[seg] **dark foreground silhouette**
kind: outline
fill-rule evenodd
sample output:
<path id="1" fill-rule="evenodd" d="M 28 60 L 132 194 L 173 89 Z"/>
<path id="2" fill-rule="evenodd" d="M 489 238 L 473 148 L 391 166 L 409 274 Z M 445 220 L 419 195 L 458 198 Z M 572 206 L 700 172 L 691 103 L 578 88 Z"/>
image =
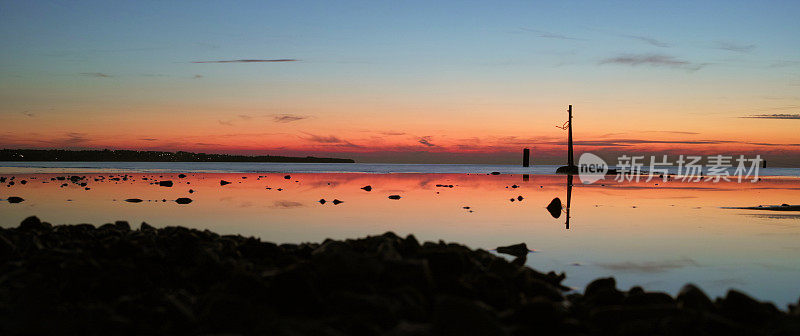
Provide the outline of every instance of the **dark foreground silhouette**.
<path id="1" fill-rule="evenodd" d="M 568 289 L 561 285 L 564 275 L 544 274 L 483 251 L 441 242 L 418 243 L 412 235 L 402 239 L 392 233 L 352 240 L 279 245 L 239 236 L 226 236 L 178 227 L 157 229 L 145 224 L 133 231 L 126 221 L 95 227 L 89 224 L 52 226 L 33 217 L 24 220 L 18 228 L 0 230 L 0 334 L 223 334 L 316 335 L 382 334 L 395 335 L 506 335 L 553 334 L 576 335 L 747 335 L 754 334 L 791 335 L 800 333 L 800 309 L 793 305 L 787 313 L 734 290 L 712 302 L 700 289 L 688 284 L 676 298 L 664 293 L 644 291 L 637 287 L 625 292 L 616 288 L 614 278 L 598 279 L 588 285 L 583 294 L 565 294 Z"/>

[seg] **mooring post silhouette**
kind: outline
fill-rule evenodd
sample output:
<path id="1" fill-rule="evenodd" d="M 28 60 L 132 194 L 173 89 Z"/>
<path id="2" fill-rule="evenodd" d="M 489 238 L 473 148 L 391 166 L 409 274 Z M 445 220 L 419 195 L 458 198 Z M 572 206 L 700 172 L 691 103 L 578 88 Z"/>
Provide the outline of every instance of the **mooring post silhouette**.
<path id="1" fill-rule="evenodd" d="M 568 164 L 569 168 L 574 166 L 573 151 L 573 147 L 572 124 L 572 105 L 569 105 L 568 112 Z"/>
<path id="2" fill-rule="evenodd" d="M 568 110 L 568 121 L 562 126 L 555 126 L 564 130 L 568 130 L 568 150 L 567 165 L 557 168 L 556 173 L 563 174 L 578 174 L 578 168 L 575 164 L 574 159 L 573 143 L 572 126 L 572 105 L 569 105 Z"/>
<path id="3" fill-rule="evenodd" d="M 525 167 L 529 167 L 530 165 L 530 149 L 528 148 L 524 148 L 523 151 L 523 161 L 522 166 Z"/>

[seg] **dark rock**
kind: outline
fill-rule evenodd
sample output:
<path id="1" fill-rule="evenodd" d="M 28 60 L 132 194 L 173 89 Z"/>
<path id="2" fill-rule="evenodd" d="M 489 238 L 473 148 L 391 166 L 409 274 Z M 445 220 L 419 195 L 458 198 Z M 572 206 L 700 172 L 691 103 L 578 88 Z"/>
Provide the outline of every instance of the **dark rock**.
<path id="1" fill-rule="evenodd" d="M 371 192 L 372 188 L 370 185 L 368 185 L 361 188 L 362 189 L 369 192 L 370 190 Z"/>
<path id="2" fill-rule="evenodd" d="M 337 204 L 343 203 L 343 201 L 336 199 L 335 199 L 331 202 L 335 205 L 339 205 Z"/>
<path id="3" fill-rule="evenodd" d="M 492 172 L 489 174 L 494 175 L 499 175 L 502 173 L 498 172 Z"/>
<path id="4" fill-rule="evenodd" d="M 401 196 L 399 195 L 391 195 L 387 197 L 390 199 L 397 200 L 401 199 Z"/>
<path id="5" fill-rule="evenodd" d="M 27 184 L 27 181 L 26 180 L 22 180 L 21 179 L 20 184 L 23 185 Z"/>
<path id="6" fill-rule="evenodd" d="M 183 198 L 178 198 L 174 201 L 178 204 L 188 204 L 193 202 L 193 200 L 189 198 L 181 197 Z"/>
<path id="7" fill-rule="evenodd" d="M 224 186 L 225 185 L 230 184 L 232 183 L 224 180 L 220 180 L 220 186 Z"/>
<path id="8" fill-rule="evenodd" d="M 159 181 L 159 186 L 166 187 L 171 187 L 173 186 L 173 182 L 168 180 L 164 181 Z"/>
<path id="9" fill-rule="evenodd" d="M 24 201 L 24 199 L 20 197 L 14 196 L 10 196 L 12 197 L 8 197 L 7 201 L 10 203 L 20 203 Z"/>
<path id="10" fill-rule="evenodd" d="M 182 173 L 178 175 L 178 178 L 183 178 L 187 177 L 187 175 Z"/>
<path id="11" fill-rule="evenodd" d="M 691 284 L 686 284 L 679 292 L 676 299 L 678 303 L 679 307 L 703 311 L 713 311 L 715 307 L 713 303 L 703 291 L 697 287 Z"/>
<path id="12" fill-rule="evenodd" d="M 116 229 L 120 231 L 130 231 L 130 226 L 128 222 L 126 221 L 116 221 L 113 225 L 115 228 Z"/>
<path id="13" fill-rule="evenodd" d="M 189 189 L 188 191 L 190 194 L 195 192 L 194 191 L 193 189 Z"/>
<path id="14" fill-rule="evenodd" d="M 291 176 L 290 175 L 286 175 L 285 174 L 284 179 L 291 179 Z"/>
<path id="15" fill-rule="evenodd" d="M 526 256 L 530 251 L 527 247 L 525 243 L 516 244 L 507 246 L 499 247 L 496 249 L 498 253 L 508 254 L 513 256 L 518 257 Z"/>
<path id="16" fill-rule="evenodd" d="M 562 212 L 562 204 L 561 200 L 557 197 L 556 196 L 547 206 L 547 210 L 551 215 L 552 217 L 556 219 L 560 217 Z"/>
<path id="17" fill-rule="evenodd" d="M 52 225 L 45 222 L 41 222 L 39 218 L 35 216 L 31 216 L 26 218 L 20 223 L 19 228 L 20 230 L 31 231 L 48 231 L 52 229 Z"/>
<path id="18" fill-rule="evenodd" d="M 318 201 L 319 203 L 324 205 L 326 202 L 326 200 L 325 199 L 321 199 Z"/>
<path id="19" fill-rule="evenodd" d="M 124 200 L 127 202 L 135 203 L 139 203 L 143 201 L 142 199 L 136 198 L 132 198 Z"/>

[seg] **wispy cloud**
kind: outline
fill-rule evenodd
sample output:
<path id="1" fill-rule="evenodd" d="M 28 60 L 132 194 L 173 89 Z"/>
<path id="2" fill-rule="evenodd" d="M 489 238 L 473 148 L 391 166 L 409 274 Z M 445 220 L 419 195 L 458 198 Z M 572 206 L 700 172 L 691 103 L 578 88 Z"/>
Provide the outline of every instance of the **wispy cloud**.
<path id="1" fill-rule="evenodd" d="M 192 79 L 200 79 L 205 77 L 202 75 L 197 74 L 193 76 Z"/>
<path id="2" fill-rule="evenodd" d="M 404 135 L 407 133 L 403 132 L 387 131 L 383 132 L 380 133 L 380 134 L 388 136 L 399 136 Z"/>
<path id="3" fill-rule="evenodd" d="M 229 120 L 218 120 L 218 123 L 222 125 L 229 126 L 233 126 L 233 122 Z"/>
<path id="4" fill-rule="evenodd" d="M 28 111 L 24 111 L 20 113 L 26 116 L 31 118 L 36 117 L 36 114 L 32 112 Z"/>
<path id="5" fill-rule="evenodd" d="M 429 147 L 433 147 L 436 146 L 435 144 L 431 143 L 432 137 L 430 136 L 422 136 L 424 137 L 419 137 L 417 140 L 417 142 L 421 144 Z"/>
<path id="6" fill-rule="evenodd" d="M 599 62 L 599 64 L 612 64 L 634 66 L 647 65 L 645 66 L 665 67 L 680 68 L 695 71 L 693 70 L 698 70 L 708 64 L 702 64 L 694 63 L 668 55 L 658 54 L 628 54 L 604 59 Z"/>
<path id="7" fill-rule="evenodd" d="M 546 31 L 534 29 L 525 28 L 521 28 L 521 30 L 528 32 L 536 33 L 538 37 L 542 38 L 546 38 L 566 40 L 584 40 L 586 39 L 572 37 L 557 33 Z"/>
<path id="8" fill-rule="evenodd" d="M 79 75 L 97 78 L 109 78 L 113 76 L 104 73 L 98 72 L 88 72 L 86 73 L 79 73 Z"/>
<path id="9" fill-rule="evenodd" d="M 300 137 L 302 138 L 309 141 L 313 142 L 322 143 L 329 143 L 327 144 L 336 143 L 344 143 L 345 141 L 335 136 L 331 135 L 327 136 L 323 136 L 311 134 L 307 134 L 307 136 L 305 137 Z"/>
<path id="10" fill-rule="evenodd" d="M 156 141 L 159 139 L 153 138 L 140 138 L 137 140 L 144 141 Z"/>
<path id="11" fill-rule="evenodd" d="M 719 49 L 736 52 L 740 52 L 744 53 L 753 51 L 757 46 L 754 44 L 738 44 L 730 42 L 724 41 L 720 41 L 716 43 L 716 48 Z"/>
<path id="12" fill-rule="evenodd" d="M 757 115 L 743 116 L 739 118 L 746 118 L 767 119 L 795 119 L 800 120 L 800 114 L 759 114 Z"/>
<path id="13" fill-rule="evenodd" d="M 240 59 L 238 60 L 226 60 L 204 61 L 194 61 L 190 63 L 263 63 L 286 62 L 296 62 L 301 60 L 295 59 Z"/>
<path id="14" fill-rule="evenodd" d="M 622 35 L 625 37 L 641 41 L 654 46 L 661 47 L 668 47 L 671 45 L 670 44 L 660 41 L 654 38 L 645 36 L 629 35 Z"/>
<path id="15" fill-rule="evenodd" d="M 236 116 L 239 117 L 241 119 L 245 120 L 249 120 L 253 119 L 253 116 L 242 114 Z"/>
<path id="16" fill-rule="evenodd" d="M 301 120 L 309 118 L 306 116 L 297 115 L 291 114 L 278 114 L 280 115 L 275 115 L 273 116 L 273 120 L 274 122 L 283 123 L 287 123 Z"/>

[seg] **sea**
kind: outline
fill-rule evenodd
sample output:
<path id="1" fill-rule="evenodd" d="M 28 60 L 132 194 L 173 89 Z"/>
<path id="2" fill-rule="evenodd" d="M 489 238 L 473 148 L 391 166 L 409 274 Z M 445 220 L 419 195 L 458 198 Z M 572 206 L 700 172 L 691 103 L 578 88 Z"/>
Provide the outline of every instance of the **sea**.
<path id="1" fill-rule="evenodd" d="M 525 242 L 530 251 L 525 265 L 543 272 L 566 273 L 565 284 L 579 292 L 593 279 L 613 276 L 622 290 L 637 286 L 674 295 L 687 283 L 695 284 L 714 297 L 735 289 L 761 300 L 769 300 L 784 310 L 789 303 L 798 303 L 800 289 L 800 212 L 742 208 L 764 205 L 800 204 L 800 168 L 760 168 L 758 177 L 712 179 L 706 171 L 700 180 L 676 178 L 677 168 L 670 166 L 668 176 L 635 176 L 620 180 L 610 176 L 586 185 L 579 176 L 554 175 L 556 166 L 544 165 L 525 167 L 510 165 L 429 164 L 201 163 L 104 162 L 0 162 L 0 228 L 16 227 L 24 218 L 34 215 L 53 224 L 102 223 L 126 220 L 136 229 L 142 221 L 156 227 L 182 226 L 226 234 L 250 236 L 277 243 L 320 242 L 327 238 L 342 239 L 377 235 L 390 231 L 402 236 L 413 234 L 418 240 L 454 242 L 494 252 L 497 247 Z M 6 201 L 14 196 L 23 199 L 19 204 Z M 559 206 L 554 212 L 547 209 L 554 202 Z"/>

